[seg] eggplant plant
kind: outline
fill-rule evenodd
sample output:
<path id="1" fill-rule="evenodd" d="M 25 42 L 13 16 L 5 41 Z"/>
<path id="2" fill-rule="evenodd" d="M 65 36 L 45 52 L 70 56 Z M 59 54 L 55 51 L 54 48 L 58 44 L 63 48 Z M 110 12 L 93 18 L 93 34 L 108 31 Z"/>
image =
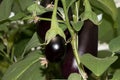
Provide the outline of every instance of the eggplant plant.
<path id="1" fill-rule="evenodd" d="M 78 80 L 120 80 L 119 76 L 120 70 L 119 59 L 120 45 L 120 23 L 119 25 L 120 18 L 118 15 L 120 12 L 120 8 L 116 7 L 114 0 L 0 0 L 0 58 L 0 80 L 51 80 L 56 79 L 61 80 L 59 79 Z M 109 49 L 104 50 L 100 50 L 99 44 L 103 44 L 104 43 L 109 46 Z"/>

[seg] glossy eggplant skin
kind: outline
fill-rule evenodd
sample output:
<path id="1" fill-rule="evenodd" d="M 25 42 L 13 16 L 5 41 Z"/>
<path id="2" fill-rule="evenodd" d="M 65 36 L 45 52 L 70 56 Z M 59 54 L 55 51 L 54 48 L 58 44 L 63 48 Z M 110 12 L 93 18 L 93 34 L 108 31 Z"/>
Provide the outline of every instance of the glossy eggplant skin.
<path id="1" fill-rule="evenodd" d="M 64 79 L 67 79 L 70 74 L 73 73 L 79 73 L 79 72 L 76 61 L 74 57 L 74 56 L 71 44 L 69 43 L 68 42 L 66 52 L 63 62 L 61 66 L 61 73 Z"/>
<path id="2" fill-rule="evenodd" d="M 56 36 L 46 45 L 45 50 L 45 54 L 48 61 L 53 62 L 58 62 L 62 60 L 65 52 L 65 40 L 60 36 L 58 35 Z"/>
<path id="3" fill-rule="evenodd" d="M 48 29 L 49 30 L 50 29 L 51 21 L 46 21 L 40 20 L 42 21 L 38 21 L 36 24 L 36 29 L 37 33 L 42 41 L 45 41 L 45 35 Z M 47 18 L 51 18 L 52 14 L 52 12 L 47 12 L 43 14 L 39 17 Z"/>
<path id="4" fill-rule="evenodd" d="M 83 55 L 85 53 L 89 53 L 93 55 L 93 56 L 97 56 L 98 50 L 97 51 L 98 45 L 98 26 L 94 24 L 94 23 L 89 20 L 85 20 L 84 23 L 84 25 L 80 31 L 79 30 L 78 37 L 78 51 L 80 55 Z"/>
<path id="5" fill-rule="evenodd" d="M 85 22 L 84 20 L 84 24 L 82 28 L 78 33 L 78 51 L 79 55 L 84 55 L 85 53 L 89 53 L 93 55 L 93 56 L 97 56 L 97 52 L 98 40 L 98 29 L 97 25 L 93 24 L 90 20 L 86 20 Z M 62 66 L 61 65 L 62 70 L 62 74 L 65 79 L 67 79 L 70 74 L 73 73 L 79 73 L 78 66 L 77 68 L 76 62 L 74 57 L 72 48 L 70 44 L 68 44 L 67 47 L 66 53 Z M 87 73 L 89 76 L 90 72 L 89 70 L 85 68 L 86 73 Z"/>

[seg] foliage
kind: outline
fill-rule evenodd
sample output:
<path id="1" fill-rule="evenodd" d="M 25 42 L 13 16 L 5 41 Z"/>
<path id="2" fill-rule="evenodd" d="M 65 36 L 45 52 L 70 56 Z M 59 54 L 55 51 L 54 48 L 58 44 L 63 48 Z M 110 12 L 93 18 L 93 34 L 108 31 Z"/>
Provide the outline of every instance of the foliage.
<path id="1" fill-rule="evenodd" d="M 106 77 L 110 80 L 119 80 L 120 66 L 119 62 L 120 58 L 120 21 L 120 17 L 117 15 L 120 14 L 120 8 L 116 8 L 115 4 L 113 0 L 59 0 L 55 0 L 49 5 L 54 4 L 56 4 L 55 6 L 46 7 L 39 4 L 37 3 L 44 0 L 0 0 L 0 54 L 0 80 L 44 80 L 54 78 L 64 78 L 58 74 L 56 77 L 56 73 L 59 73 L 60 70 L 58 66 L 62 63 L 50 63 L 48 60 L 48 64 L 43 64 L 41 63 L 43 59 L 44 57 L 45 59 L 44 51 L 45 46 L 48 44 L 51 39 L 57 35 L 61 35 L 65 40 L 67 37 L 63 31 L 68 30 L 70 34 L 70 39 L 65 42 L 67 43 L 71 43 L 73 50 L 74 54 L 78 67 L 79 71 L 81 71 L 81 74 L 73 73 L 69 74 L 68 80 L 85 80 L 86 76 L 84 73 L 84 69 L 81 68 L 84 66 L 92 72 L 89 76 L 88 74 L 88 80 L 107 80 Z M 104 42 L 108 44 L 110 49 L 104 52 L 104 56 L 100 51 L 98 51 L 98 55 L 99 56 L 95 57 L 89 54 L 84 54 L 83 56 L 79 56 L 77 53 L 77 37 L 78 33 L 82 28 L 84 24 L 84 21 L 88 19 L 98 26 L 99 30 L 98 38 L 100 42 L 101 43 L 105 43 Z M 41 20 L 48 21 L 52 22 L 51 23 L 50 29 L 46 32 L 45 41 L 42 41 L 40 37 L 36 32 L 36 23 Z M 43 14 L 50 11 L 54 11 L 53 12 L 52 18 L 45 18 L 39 17 Z M 102 20 L 98 22 L 98 18 L 97 15 L 100 15 L 98 14 L 102 14 Z M 64 6 L 57 6 L 57 1 Z M 70 16 L 72 17 L 72 19 L 69 18 L 69 14 L 70 10 L 72 13 Z M 57 15 L 59 15 L 61 19 L 62 20 L 57 20 Z M 13 17 L 11 14 L 14 13 Z M 101 56 L 105 58 L 103 58 L 99 57 Z"/>

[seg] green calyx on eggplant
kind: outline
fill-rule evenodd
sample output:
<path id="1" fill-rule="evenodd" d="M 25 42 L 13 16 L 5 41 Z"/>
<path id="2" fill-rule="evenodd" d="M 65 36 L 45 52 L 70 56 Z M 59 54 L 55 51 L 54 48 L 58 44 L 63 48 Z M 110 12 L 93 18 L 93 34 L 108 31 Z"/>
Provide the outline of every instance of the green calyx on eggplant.
<path id="1" fill-rule="evenodd" d="M 62 60 L 64 56 L 66 50 L 65 49 L 65 41 L 61 36 L 57 35 L 46 45 L 45 49 L 45 53 L 46 57 L 49 62 L 58 62 Z"/>
<path id="2" fill-rule="evenodd" d="M 97 56 L 97 51 L 98 53 L 97 49 L 98 43 L 98 29 L 97 25 L 96 25 L 92 22 L 90 20 L 86 20 L 85 19 L 84 24 L 82 28 L 78 33 L 78 54 L 80 55 L 84 55 L 85 53 L 89 53 L 93 55 L 93 56 Z M 74 56 L 72 48 L 73 47 L 69 44 L 68 43 L 66 53 L 62 66 L 61 65 L 62 70 L 62 74 L 65 79 L 67 79 L 70 74 L 73 73 L 79 73 L 79 72 Z M 87 69 L 85 68 L 86 73 L 88 74 L 92 73 Z"/>

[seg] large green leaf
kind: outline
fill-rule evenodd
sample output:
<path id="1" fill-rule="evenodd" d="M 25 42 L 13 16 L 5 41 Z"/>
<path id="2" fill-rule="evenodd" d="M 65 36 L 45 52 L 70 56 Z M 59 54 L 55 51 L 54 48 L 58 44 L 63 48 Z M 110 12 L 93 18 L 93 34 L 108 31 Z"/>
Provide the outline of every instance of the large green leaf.
<path id="1" fill-rule="evenodd" d="M 29 51 L 30 51 L 31 48 L 37 47 L 41 45 L 41 44 L 38 37 L 37 33 L 35 32 L 30 40 L 26 46 L 22 55 L 23 57 L 25 53 Z"/>
<path id="2" fill-rule="evenodd" d="M 42 53 L 39 51 L 34 51 L 36 52 L 31 52 L 26 58 L 18 62 L 11 65 L 6 72 L 3 77 L 2 80 L 40 80 L 40 78 L 43 78 L 42 74 L 40 73 L 40 69 L 41 67 L 39 63 L 40 59 L 41 56 L 42 58 L 42 55 L 39 55 Z"/>
<path id="3" fill-rule="evenodd" d="M 3 20 L 8 18 L 10 14 L 13 1 L 14 0 L 3 0 L 1 4 L 0 5 L 0 20 Z"/>
<path id="4" fill-rule="evenodd" d="M 79 75 L 81 74 L 74 73 L 70 74 L 70 76 L 68 78 L 68 80 L 82 80 L 81 76 Z"/>
<path id="5" fill-rule="evenodd" d="M 117 56 L 110 57 L 102 58 L 97 58 L 93 56 L 90 54 L 86 54 L 81 57 L 80 58 L 82 64 L 83 64 L 97 76 L 101 76 L 108 68 L 109 67 L 111 67 L 109 66 L 117 60 Z"/>
<path id="6" fill-rule="evenodd" d="M 120 36 L 119 36 L 116 38 L 111 40 L 109 44 L 109 47 L 112 52 L 119 52 L 120 50 Z"/>
<path id="7" fill-rule="evenodd" d="M 119 76 L 120 72 L 120 69 L 116 70 L 114 74 L 112 79 L 110 80 L 120 80 L 120 74 Z"/>
<path id="8" fill-rule="evenodd" d="M 112 17 L 113 20 L 116 21 L 117 15 L 118 14 L 117 9 L 115 5 L 114 0 L 89 0 L 92 5 L 97 8 L 100 9 Z"/>

